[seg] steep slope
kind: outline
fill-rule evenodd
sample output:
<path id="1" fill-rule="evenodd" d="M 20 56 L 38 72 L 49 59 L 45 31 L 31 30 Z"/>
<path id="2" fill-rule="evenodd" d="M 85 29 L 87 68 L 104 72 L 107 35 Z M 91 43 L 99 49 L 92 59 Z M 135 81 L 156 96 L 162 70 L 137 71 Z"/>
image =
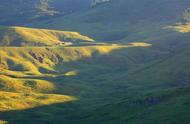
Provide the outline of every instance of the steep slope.
<path id="1" fill-rule="evenodd" d="M 38 46 L 63 44 L 69 42 L 75 43 L 85 41 L 94 41 L 94 40 L 86 36 L 84 36 L 77 32 L 61 31 L 57 30 L 39 29 L 30 28 L 22 27 L 0 27 L 0 45 L 3 46 Z"/>

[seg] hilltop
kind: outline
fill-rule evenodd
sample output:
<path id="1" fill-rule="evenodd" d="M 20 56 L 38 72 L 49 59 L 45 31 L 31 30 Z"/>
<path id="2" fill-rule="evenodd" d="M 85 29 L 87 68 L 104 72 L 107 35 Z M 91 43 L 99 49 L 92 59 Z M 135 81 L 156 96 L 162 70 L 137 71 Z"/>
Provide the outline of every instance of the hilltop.
<path id="1" fill-rule="evenodd" d="M 61 31 L 57 30 L 39 29 L 23 27 L 0 27 L 0 45 L 3 46 L 44 46 L 63 45 L 65 44 L 66 45 L 70 43 L 76 44 L 82 42 L 94 41 L 93 39 L 88 37 L 88 36 L 81 35 L 81 34 L 77 32 Z"/>

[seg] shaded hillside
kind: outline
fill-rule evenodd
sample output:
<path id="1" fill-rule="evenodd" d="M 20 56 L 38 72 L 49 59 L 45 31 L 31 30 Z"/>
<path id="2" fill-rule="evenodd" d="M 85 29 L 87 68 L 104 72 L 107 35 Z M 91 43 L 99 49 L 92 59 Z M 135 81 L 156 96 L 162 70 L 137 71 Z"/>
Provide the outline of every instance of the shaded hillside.
<path id="1" fill-rule="evenodd" d="M 50 18 L 53 18 L 59 16 L 63 16 L 70 13 L 77 11 L 83 10 L 89 8 L 90 4 L 90 0 L 82 0 L 78 1 L 74 0 L 1 0 L 0 10 L 1 12 L 0 16 L 1 20 L 0 21 L 0 25 L 10 25 L 23 24 L 27 22 L 29 22 L 43 20 Z"/>
<path id="2" fill-rule="evenodd" d="M 159 38 L 159 40 L 163 40 L 161 36 L 170 35 L 171 37 L 174 36 L 172 32 L 167 31 L 163 29 L 166 26 L 174 24 L 177 22 L 184 21 L 184 14 L 189 7 L 190 3 L 188 0 L 161 0 L 157 1 L 147 0 L 112 0 L 112 1 L 96 6 L 85 12 L 74 13 L 70 15 L 63 17 L 59 17 L 55 19 L 49 19 L 51 20 L 30 24 L 30 26 L 39 27 L 46 27 L 54 29 L 75 30 L 79 31 L 98 40 L 109 41 L 122 41 L 127 42 L 125 41 L 144 40 L 149 42 L 153 42 Z"/>
<path id="3" fill-rule="evenodd" d="M 17 110 L 31 108 L 38 106 L 56 103 L 73 100 L 76 98 L 74 97 L 64 95 L 65 93 L 70 94 L 80 94 L 79 90 L 84 88 L 84 90 L 89 87 L 82 84 L 78 84 L 77 89 L 74 88 L 75 83 L 71 80 L 74 83 L 67 84 L 63 87 L 56 80 L 60 78 L 64 78 L 76 76 L 83 71 L 88 73 L 88 70 L 99 68 L 106 69 L 111 65 L 104 66 L 104 64 L 100 62 L 100 65 L 95 65 L 96 61 L 100 60 L 103 62 L 101 55 L 108 55 L 113 51 L 122 48 L 135 47 L 137 46 L 102 46 L 70 47 L 66 47 L 54 48 L 50 47 L 45 48 L 39 47 L 28 47 L 30 48 L 18 47 L 13 48 L 11 47 L 1 48 L 0 53 L 1 57 L 0 62 L 1 67 L 0 78 L 0 94 L 8 94 L 5 96 L 1 96 L 1 99 L 5 99 L 0 103 L 0 111 L 4 111 Z M 90 60 L 89 63 L 91 63 L 93 67 L 88 68 L 88 59 Z M 74 67 L 76 61 L 80 65 L 76 68 Z M 28 101 L 25 105 L 21 99 Z M 110 55 L 110 59 L 114 62 L 114 58 Z M 72 84 L 74 87 L 67 86 Z M 95 58 L 92 56 L 98 56 Z M 121 58 L 125 58 L 123 55 Z M 115 57 L 118 55 L 114 55 Z M 44 93 L 50 93 L 48 94 Z"/>
<path id="4" fill-rule="evenodd" d="M 62 31 L 56 30 L 40 29 L 21 27 L 0 27 L 0 45 L 3 46 L 41 46 L 56 45 L 60 44 L 59 45 L 70 42 L 73 43 L 89 41 L 94 41 L 94 40 L 77 32 Z"/>

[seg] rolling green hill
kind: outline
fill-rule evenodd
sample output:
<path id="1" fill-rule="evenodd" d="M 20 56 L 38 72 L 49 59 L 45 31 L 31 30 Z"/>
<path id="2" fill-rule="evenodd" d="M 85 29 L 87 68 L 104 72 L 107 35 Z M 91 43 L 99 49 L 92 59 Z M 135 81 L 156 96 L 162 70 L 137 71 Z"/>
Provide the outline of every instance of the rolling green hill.
<path id="1" fill-rule="evenodd" d="M 189 68 L 190 58 L 190 29 L 189 18 L 190 13 L 189 8 L 190 2 L 187 0 L 161 0 L 157 1 L 149 0 L 112 0 L 98 4 L 89 8 L 90 1 L 86 0 L 55 0 L 41 0 L 27 1 L 19 0 L 17 5 L 14 0 L 8 1 L 3 0 L 0 6 L 2 20 L 0 20 L 0 24 L 4 25 L 0 27 L 0 123 L 17 124 L 106 124 L 189 124 L 190 106 L 190 72 Z M 8 5 L 13 7 L 16 11 L 13 12 L 6 10 Z M 18 24 L 21 26 L 5 26 L 4 22 L 12 24 Z M 22 18 L 18 18 L 21 13 Z M 72 43 L 68 45 L 63 43 Z"/>
<path id="2" fill-rule="evenodd" d="M 187 57 L 189 52 L 188 48 L 182 50 L 177 53 L 163 55 L 157 58 L 158 51 L 154 51 L 154 47 L 144 43 L 135 43 L 127 45 L 118 45 L 61 47 L 56 48 L 52 47 L 1 47 L 1 76 L 1 93 L 7 95 L 2 97 L 3 101 L 0 107 L 3 114 L 0 118 L 11 123 L 65 123 L 103 123 L 121 123 L 125 122 L 133 124 L 140 122 L 139 118 L 143 118 L 142 123 L 151 123 L 155 121 L 161 123 L 182 122 L 185 124 L 188 122 L 188 116 L 189 111 L 188 106 L 189 102 L 188 98 L 189 91 L 188 76 L 189 72 L 187 67 L 190 59 Z M 31 114 L 35 116 L 39 116 L 43 119 L 39 120 L 30 116 Z M 23 99 L 31 104 L 25 104 L 19 99 Z M 9 118 L 13 113 L 18 113 L 13 118 Z M 162 111 L 168 108 L 168 112 Z M 175 72 L 173 68 L 177 67 Z M 177 107 L 179 110 L 174 111 Z M 185 59 L 177 59 L 179 58 L 187 58 Z M 64 120 L 62 115 L 65 115 Z M 177 66 L 181 64 L 184 66 Z M 177 73 L 182 71 L 184 73 Z M 163 113 L 165 116 L 161 117 Z M 185 115 L 182 113 L 188 113 Z"/>
<path id="3" fill-rule="evenodd" d="M 73 43 L 89 41 L 94 41 L 94 40 L 86 36 L 84 36 L 77 32 L 62 31 L 54 30 L 42 29 L 38 29 L 22 27 L 1 27 L 0 30 L 1 34 L 0 35 L 0 44 L 3 46 L 45 46 L 60 45 L 65 43 L 65 44 L 69 42 Z"/>

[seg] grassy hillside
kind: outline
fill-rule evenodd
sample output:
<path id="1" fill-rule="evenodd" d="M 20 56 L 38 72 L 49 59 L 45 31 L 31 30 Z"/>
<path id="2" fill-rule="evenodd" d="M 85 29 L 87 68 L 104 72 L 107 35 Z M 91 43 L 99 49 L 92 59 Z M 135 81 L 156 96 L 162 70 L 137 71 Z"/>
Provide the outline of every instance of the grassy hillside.
<path id="1" fill-rule="evenodd" d="M 125 122 L 133 124 L 138 123 L 143 117 L 142 124 L 151 123 L 156 120 L 160 123 L 181 122 L 185 124 L 189 121 L 187 116 L 177 116 L 184 113 L 189 114 L 188 106 L 189 102 L 188 67 L 187 69 L 189 59 L 187 56 L 189 52 L 188 48 L 178 52 L 178 54 L 168 54 L 156 51 L 150 45 L 143 43 L 134 43 L 127 45 L 118 45 L 61 47 L 1 47 L 1 56 L 1 90 L 2 94 L 7 94 L 2 96 L 3 101 L 0 107 L 2 112 L 1 119 L 10 123 L 67 123 L 103 123 L 121 123 Z M 40 120 L 31 116 L 40 116 Z M 178 67 L 174 73 L 173 69 L 174 67 Z M 24 104 L 21 99 L 28 102 Z M 166 54 L 163 56 L 157 57 L 161 54 Z M 184 66 L 178 66 L 181 62 Z M 182 69 L 184 74 L 179 73 Z M 181 109 L 175 111 L 173 108 Z M 187 58 L 182 60 L 177 58 Z M 163 111 L 168 108 L 167 112 Z M 10 116 L 14 113 L 14 117 Z M 167 119 L 167 121 L 161 121 Z"/>
<path id="2" fill-rule="evenodd" d="M 0 38 L 0 45 L 3 46 L 48 46 L 64 44 L 64 43 L 69 42 L 78 43 L 82 41 L 94 41 L 94 40 L 77 32 L 61 31 L 57 30 L 39 29 L 30 28 L 22 27 L 0 27 L 0 33 L 1 31 Z"/>
<path id="3" fill-rule="evenodd" d="M 31 93 L 22 93 L 6 92 L 2 92 L 2 91 L 0 92 L 1 96 L 1 101 L 0 106 L 1 106 L 0 110 L 2 113 L 2 111 L 19 110 L 27 109 L 32 108 L 39 106 L 50 105 L 48 104 L 62 103 L 76 100 L 77 99 L 71 96 L 63 95 L 53 94 L 49 94 Z"/>
<path id="4" fill-rule="evenodd" d="M 188 117 L 189 113 L 189 72 L 188 68 L 189 64 L 189 44 L 185 37 L 181 42 L 182 46 L 175 50 L 177 46 L 169 49 L 174 52 L 160 51 L 160 44 L 164 44 L 168 47 L 166 43 L 152 44 L 141 42 L 135 42 L 125 45 L 109 44 L 77 46 L 64 47 L 64 46 L 22 47 L 0 47 L 0 63 L 1 67 L 0 86 L 0 90 L 2 94 L 0 108 L 2 115 L 0 115 L 0 120 L 12 123 L 69 123 L 73 124 L 77 123 L 81 124 L 86 123 L 125 123 L 134 124 L 142 122 L 142 124 L 152 123 L 155 121 L 158 123 L 176 123 L 181 122 L 185 124 L 189 121 Z M 173 31 L 177 38 L 188 35 L 188 33 L 182 33 Z M 175 42 L 166 39 L 167 43 L 173 43 Z M 39 116 L 41 120 L 34 118 L 35 116 Z"/>
<path id="5" fill-rule="evenodd" d="M 15 27 L 0 27 L 0 123 L 19 124 L 99 124 L 172 124 L 189 124 L 190 106 L 190 74 L 189 65 L 190 61 L 189 8 L 190 2 L 187 0 L 161 0 L 152 2 L 152 0 L 114 0 L 97 5 L 86 11 L 71 13 L 65 17 L 62 7 L 63 3 L 70 1 L 65 0 L 54 0 L 50 1 L 42 0 L 38 7 L 33 9 L 34 2 L 40 1 L 36 0 L 31 2 L 31 8 L 26 9 L 26 14 L 32 9 L 32 15 L 25 16 L 24 23 L 32 16 L 39 21 L 26 24 L 37 28 Z M 74 11 L 79 9 L 69 4 L 67 11 L 74 7 Z M 69 42 L 74 45 L 64 45 L 63 42 Z M 67 32 L 77 30 L 86 36 L 76 32 Z M 21 5 L 21 9 L 15 12 L 22 12 L 23 9 Z M 21 0 L 17 4 L 23 5 Z M 12 18 L 15 13 L 9 16 Z M 13 22 L 18 23 L 14 20 L 10 19 Z M 61 29 L 59 30 L 49 30 L 51 29 Z M 64 29 L 69 31 L 59 31 Z"/>
<path id="6" fill-rule="evenodd" d="M 0 16 L 1 20 L 0 21 L 0 25 L 17 25 L 19 24 L 30 23 L 34 21 L 45 20 L 51 18 L 53 18 L 66 15 L 76 11 L 80 11 L 89 8 L 91 0 L 82 0 L 78 1 L 74 0 L 34 0 L 30 1 L 26 0 L 8 0 L 10 1 L 5 0 L 1 0 L 0 10 L 1 12 Z"/>
<path id="7" fill-rule="evenodd" d="M 61 103 L 78 100 L 75 96 L 68 95 L 64 95 L 65 93 L 64 89 L 59 89 L 59 85 L 53 81 L 47 79 L 61 76 L 71 76 L 75 74 L 75 71 L 64 68 L 62 70 L 63 72 L 56 71 L 54 66 L 60 63 L 73 61 L 77 61 L 83 58 L 88 58 L 92 56 L 96 52 L 100 54 L 106 54 L 115 49 L 118 49 L 122 46 L 97 46 L 93 47 L 73 47 L 63 48 L 65 47 L 56 48 L 28 47 L 30 48 L 24 47 L 1 47 L 0 61 L 1 65 L 0 86 L 1 101 L 0 108 L 1 113 L 4 111 L 23 110 L 36 107 L 54 104 L 57 103 Z M 73 90 L 70 91 L 73 92 Z"/>
<path id="8" fill-rule="evenodd" d="M 38 75 L 46 73 L 51 75 L 51 73 L 54 74 L 58 73 L 56 69 L 57 64 L 66 63 L 64 64 L 71 62 L 80 61 L 81 59 L 85 59 L 98 55 L 104 55 L 108 54 L 113 51 L 119 49 L 124 48 L 143 47 L 141 48 L 146 47 L 144 48 L 151 46 L 150 44 L 142 43 L 132 43 L 134 44 L 124 45 L 111 45 L 81 46 L 75 46 L 65 47 L 61 46 L 53 47 L 2 47 L 0 48 L 1 58 L 0 65 L 1 63 L 1 69 L 5 69 L 5 71 L 1 72 L 7 75 L 10 75 L 18 77 L 26 75 Z M 118 55 L 114 55 L 115 57 Z M 125 55 L 121 55 L 119 56 L 123 56 Z M 61 68 L 62 70 L 65 68 Z"/>
<path id="9" fill-rule="evenodd" d="M 142 1 L 136 0 L 112 0 L 112 1 L 92 8 L 86 12 L 82 12 L 74 13 L 70 15 L 66 16 L 35 23 L 29 24 L 30 26 L 37 27 L 46 27 L 54 29 L 69 30 L 76 30 L 90 36 L 94 39 L 102 41 L 113 42 L 124 42 L 143 41 L 148 42 L 152 44 L 162 42 L 171 41 L 175 40 L 176 35 L 180 35 L 173 31 L 164 28 L 170 25 L 173 25 L 178 22 L 184 21 L 184 15 L 190 4 L 190 2 L 186 0 L 178 1 L 180 0 L 161 0 L 152 2 L 151 0 L 140 0 Z M 185 37 L 183 36 L 176 36 L 179 37 Z"/>
<path id="10" fill-rule="evenodd" d="M 109 55 L 113 51 L 119 49 L 125 48 L 142 47 L 147 47 L 151 45 L 145 44 L 142 46 L 143 43 L 136 43 L 135 45 L 131 44 L 126 46 L 116 45 L 95 46 L 73 47 L 56 47 L 58 48 L 52 47 L 0 47 L 1 59 L 0 63 L 1 65 L 1 76 L 0 81 L 1 87 L 1 91 L 10 92 L 17 92 L 24 93 L 22 92 L 52 93 L 58 90 L 56 86 L 55 81 L 50 81 L 43 78 L 50 78 L 68 77 L 78 75 L 78 74 L 82 68 L 88 66 L 88 64 L 83 64 L 86 60 L 93 64 L 94 62 L 94 67 L 90 69 L 99 67 L 95 65 L 96 61 L 93 59 L 91 60 L 94 56 L 96 60 L 97 58 L 103 62 L 106 60 L 102 60 L 101 55 Z M 110 65 L 103 67 L 108 69 L 113 64 L 117 64 L 117 61 L 115 62 L 114 58 L 117 57 L 117 54 L 113 56 L 113 59 L 111 55 L 109 58 L 112 59 L 113 63 L 108 62 Z M 80 66 L 76 67 L 73 65 L 76 61 Z M 87 67 L 84 72 L 84 73 L 88 72 Z M 102 63 L 102 67 L 103 66 L 107 63 Z M 121 58 L 125 58 L 124 54 Z M 126 61 L 128 60 L 126 57 Z"/>

